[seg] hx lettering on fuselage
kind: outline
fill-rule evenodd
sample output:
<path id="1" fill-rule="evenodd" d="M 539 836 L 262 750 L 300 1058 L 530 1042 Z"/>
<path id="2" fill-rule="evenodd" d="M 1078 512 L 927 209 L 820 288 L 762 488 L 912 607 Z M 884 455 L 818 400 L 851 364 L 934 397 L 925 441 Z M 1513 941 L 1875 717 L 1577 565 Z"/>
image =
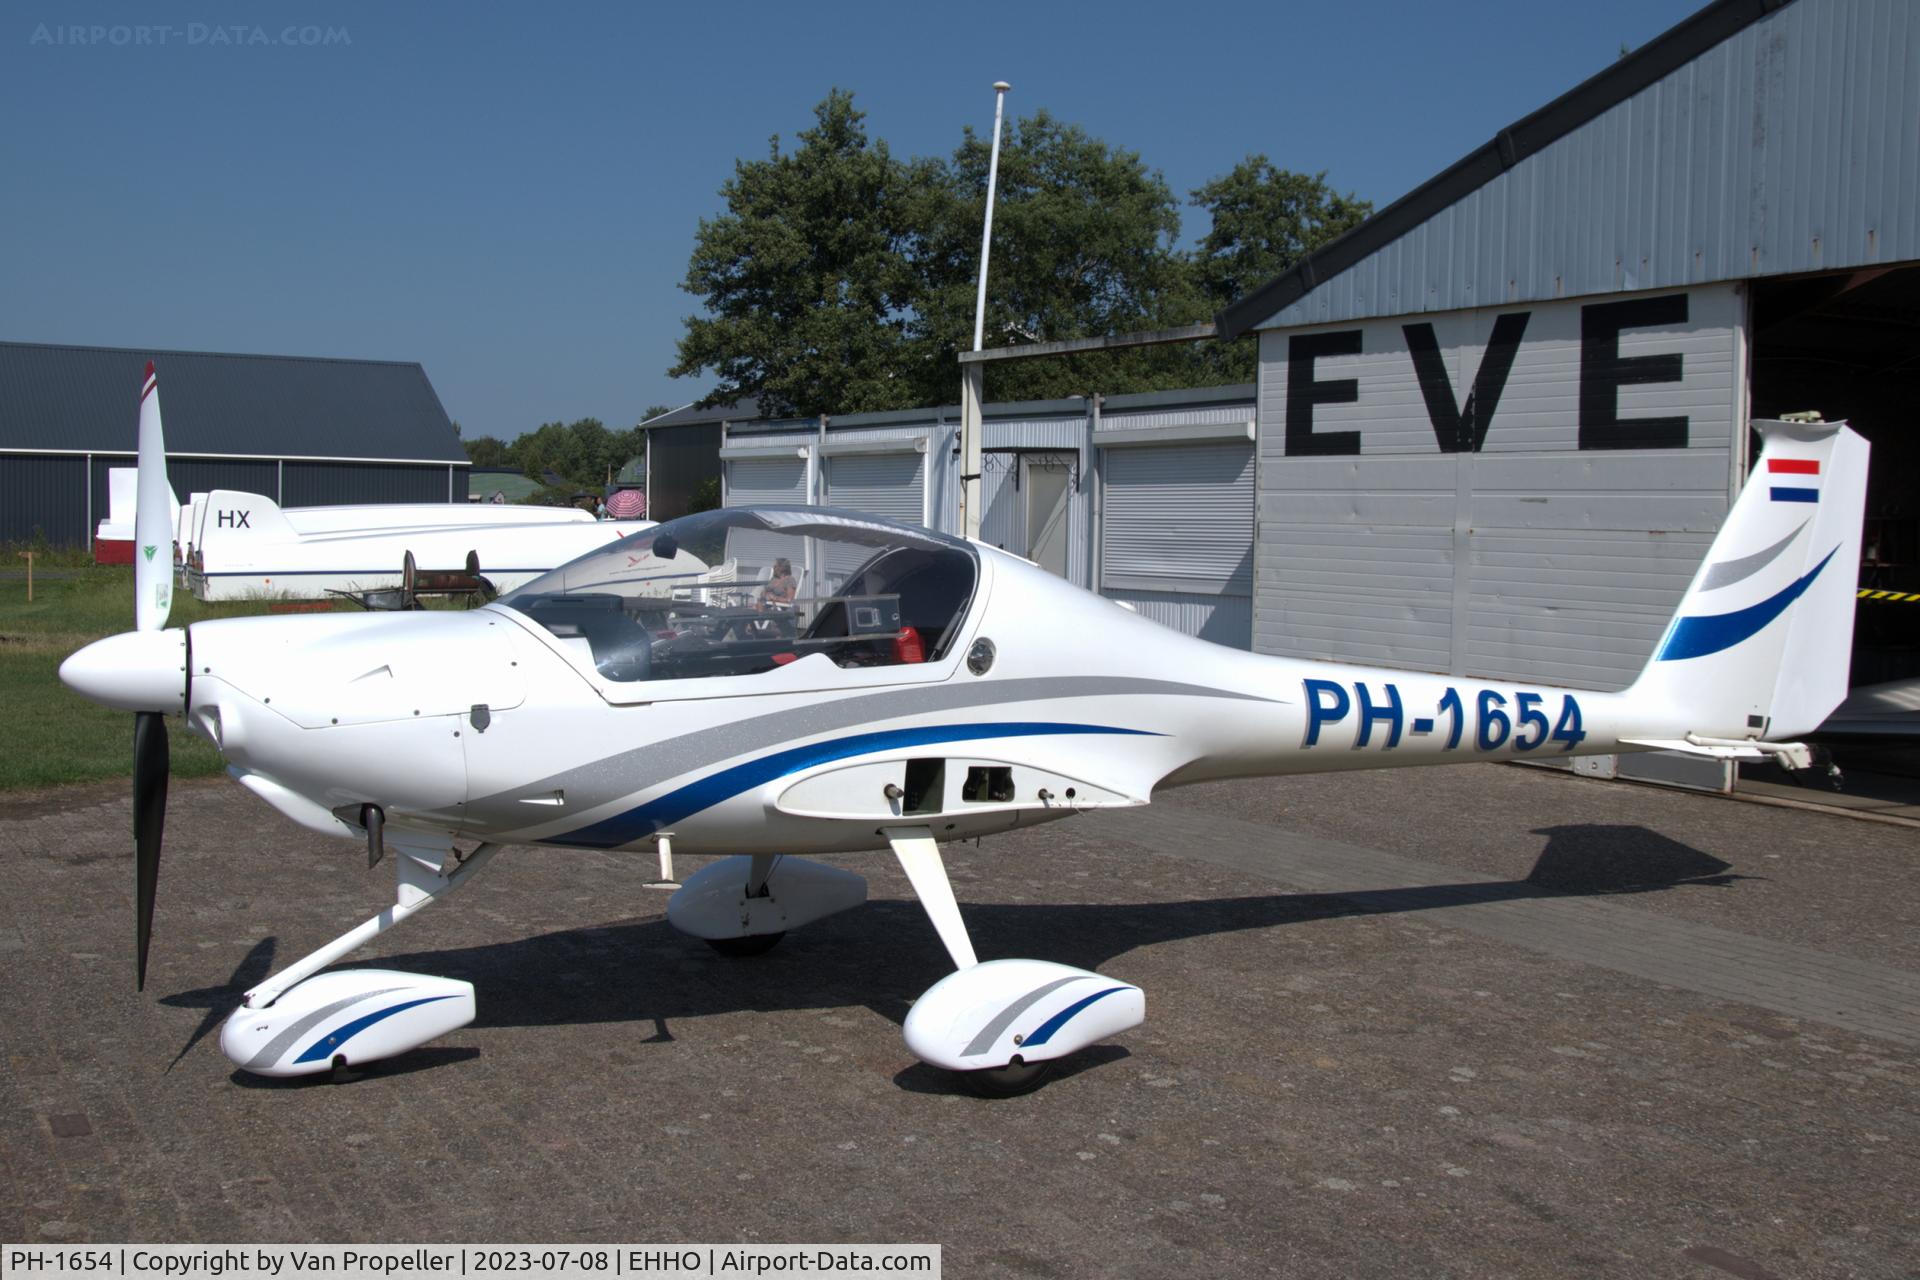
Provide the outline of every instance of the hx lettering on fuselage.
<path id="1" fill-rule="evenodd" d="M 395 905 L 250 990 L 223 1028 L 222 1047 L 242 1069 L 271 1076 L 320 1072 L 403 1052 L 474 1017 L 470 983 L 379 969 L 322 970 L 392 924 L 462 885 L 507 844 L 726 855 L 688 878 L 667 905 L 674 926 L 731 954 L 765 951 L 786 931 L 865 901 L 865 879 L 813 857 L 891 848 L 955 964 L 914 1004 L 904 1027 L 909 1049 L 991 1093 L 1032 1088 L 1058 1058 L 1143 1020 L 1143 992 L 1095 973 L 1038 960 L 977 961 L 938 844 L 1149 801 L 1160 788 L 1231 777 L 1672 748 L 1728 758 L 1805 757 L 1788 738 L 1814 729 L 1845 694 L 1869 447 L 1843 424 L 1760 422 L 1761 457 L 1644 671 L 1624 692 L 1600 692 L 1261 656 L 1183 636 L 991 547 L 854 513 L 814 507 L 726 509 L 664 523 L 577 559 L 476 611 L 228 619 L 168 630 L 172 557 L 135 557 L 136 630 L 93 643 L 65 661 L 62 680 L 91 700 L 136 713 L 137 976 L 144 983 L 165 800 L 168 714 L 214 743 L 241 785 L 302 826 L 355 841 L 398 868 Z M 140 401 L 138 543 L 169 540 L 158 392 L 150 365 Z"/>

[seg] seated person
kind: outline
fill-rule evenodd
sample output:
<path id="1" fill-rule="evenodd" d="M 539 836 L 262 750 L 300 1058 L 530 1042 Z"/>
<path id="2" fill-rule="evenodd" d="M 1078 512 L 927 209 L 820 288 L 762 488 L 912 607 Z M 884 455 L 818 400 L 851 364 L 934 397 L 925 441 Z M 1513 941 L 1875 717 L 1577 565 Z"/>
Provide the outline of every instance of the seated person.
<path id="1" fill-rule="evenodd" d="M 770 579 L 759 591 L 758 607 L 792 608 L 797 592 L 797 582 L 788 559 L 783 557 L 775 560 Z"/>

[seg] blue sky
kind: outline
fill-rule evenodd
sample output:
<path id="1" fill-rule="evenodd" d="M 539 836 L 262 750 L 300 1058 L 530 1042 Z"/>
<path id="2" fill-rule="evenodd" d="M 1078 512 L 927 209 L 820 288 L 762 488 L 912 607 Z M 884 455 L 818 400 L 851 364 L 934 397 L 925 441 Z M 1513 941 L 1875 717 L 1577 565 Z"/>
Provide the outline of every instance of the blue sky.
<path id="1" fill-rule="evenodd" d="M 966 124 L 990 128 L 994 79 L 1011 80 L 1010 113 L 1045 108 L 1143 156 L 1182 195 L 1256 151 L 1383 205 L 1698 7 L 1686 0 L 1359 3 L 779 4 L 492 6 L 441 3 L 100 5 L 24 0 L 0 20 L 0 339 L 419 360 L 466 434 L 511 437 L 546 420 L 596 416 L 616 428 L 633 424 L 649 404 L 691 401 L 707 384 L 666 377 L 682 322 L 698 301 L 678 288 L 699 219 L 714 214 L 735 158 L 764 156 L 769 134 L 792 138 L 831 86 L 847 87 L 897 154 L 949 154 Z M 1187 237 L 1205 229 L 1190 210 Z"/>

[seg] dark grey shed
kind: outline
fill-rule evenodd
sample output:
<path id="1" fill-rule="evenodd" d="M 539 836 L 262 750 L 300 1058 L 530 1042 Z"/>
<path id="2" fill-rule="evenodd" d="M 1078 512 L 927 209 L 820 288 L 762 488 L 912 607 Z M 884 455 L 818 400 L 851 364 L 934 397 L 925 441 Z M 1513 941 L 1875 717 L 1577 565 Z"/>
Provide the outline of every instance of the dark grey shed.
<path id="1" fill-rule="evenodd" d="M 0 541 L 46 540 L 59 545 L 85 545 L 106 513 L 108 469 L 133 465 L 140 380 L 147 360 L 155 362 L 165 415 L 170 479 L 182 501 L 192 492 L 226 487 L 262 493 L 287 507 L 333 503 L 465 501 L 468 459 L 435 391 L 419 363 L 11 343 L 0 343 Z"/>
<path id="2" fill-rule="evenodd" d="M 664 520 L 688 513 L 701 482 L 719 479 L 722 423 L 758 420 L 761 416 L 757 398 L 750 397 L 733 403 L 710 406 L 691 404 L 644 421 L 638 426 L 649 434 L 646 460 L 649 518 Z"/>

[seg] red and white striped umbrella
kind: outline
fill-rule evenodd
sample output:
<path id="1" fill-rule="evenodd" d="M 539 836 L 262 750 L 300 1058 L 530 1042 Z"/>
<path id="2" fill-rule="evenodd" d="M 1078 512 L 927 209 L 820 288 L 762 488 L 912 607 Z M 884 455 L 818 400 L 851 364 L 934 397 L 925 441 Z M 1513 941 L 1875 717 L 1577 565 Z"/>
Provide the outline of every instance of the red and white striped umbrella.
<path id="1" fill-rule="evenodd" d="M 609 516 L 616 519 L 638 519 L 644 517 L 646 510 L 646 499 L 643 491 L 636 489 L 624 489 L 613 493 L 607 500 L 606 504 Z"/>

